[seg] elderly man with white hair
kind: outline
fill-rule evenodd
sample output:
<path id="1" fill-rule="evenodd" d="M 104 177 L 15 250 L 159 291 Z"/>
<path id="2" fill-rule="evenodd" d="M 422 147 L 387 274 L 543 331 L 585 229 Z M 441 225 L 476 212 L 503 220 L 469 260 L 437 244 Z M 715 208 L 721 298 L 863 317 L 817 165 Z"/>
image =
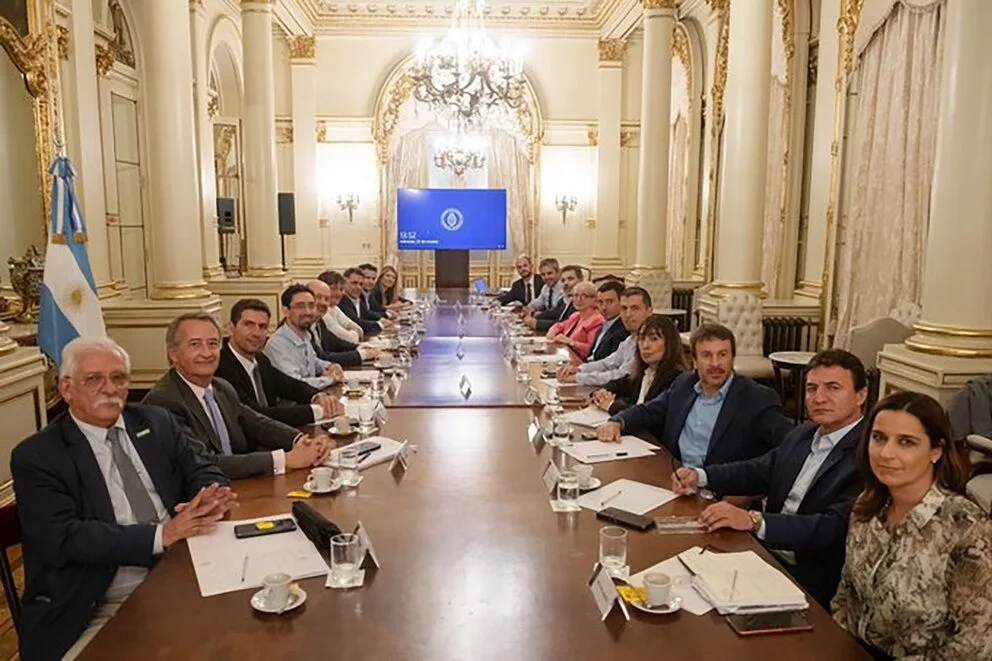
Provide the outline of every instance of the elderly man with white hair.
<path id="1" fill-rule="evenodd" d="M 108 338 L 76 338 L 64 347 L 57 389 L 69 407 L 42 430 L 21 442 L 12 453 L 11 468 L 22 529 L 25 583 L 20 624 L 20 655 L 23 660 L 74 658 L 144 579 L 158 557 L 179 540 L 211 532 L 237 502 L 226 477 L 217 467 L 195 451 L 194 444 L 168 412 L 157 407 L 126 404 L 131 366 L 127 352 Z"/>

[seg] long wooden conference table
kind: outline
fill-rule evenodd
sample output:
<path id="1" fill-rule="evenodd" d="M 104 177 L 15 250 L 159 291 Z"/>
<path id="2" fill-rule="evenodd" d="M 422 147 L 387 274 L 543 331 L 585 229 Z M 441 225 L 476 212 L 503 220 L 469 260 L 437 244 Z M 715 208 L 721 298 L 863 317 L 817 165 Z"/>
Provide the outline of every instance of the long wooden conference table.
<path id="1" fill-rule="evenodd" d="M 126 603 L 85 650 L 82 659 L 242 659 L 497 660 L 638 659 L 747 660 L 790 659 L 837 661 L 869 657 L 812 599 L 809 614 L 812 632 L 740 638 L 714 610 L 700 617 L 682 611 L 668 616 L 646 615 L 632 609 L 629 623 L 616 610 L 602 623 L 586 583 L 598 555 L 599 522 L 592 511 L 555 514 L 538 473 L 558 449 L 532 442 L 527 429 L 539 412 L 522 404 L 523 390 L 502 355 L 494 325 L 483 312 L 462 310 L 468 321 L 461 360 L 456 357 L 456 313 L 444 306 L 438 308 L 381 434 L 419 446 L 407 473 L 396 475 L 384 464 L 365 470 L 359 487 L 307 501 L 344 530 L 362 522 L 370 534 L 383 567 L 367 571 L 364 587 L 350 590 L 325 589 L 323 577 L 299 581 L 309 597 L 303 606 L 280 616 L 259 614 L 248 604 L 252 589 L 202 599 L 185 543 L 170 550 Z M 775 561 L 750 534 L 728 531 L 704 535 L 665 535 L 629 531 L 628 559 L 632 574 L 697 544 L 727 551 L 753 549 L 768 561 Z M 240 504 L 236 519 L 289 513 L 288 491 L 301 488 L 307 473 L 299 471 L 286 475 L 235 482 Z M 605 483 L 623 477 L 670 488 L 671 461 L 661 453 L 656 457 L 595 464 L 595 475 Z M 708 503 L 700 498 L 679 498 L 648 514 L 696 514 Z M 468 375 L 474 391 L 466 400 L 458 386 L 463 373 Z"/>

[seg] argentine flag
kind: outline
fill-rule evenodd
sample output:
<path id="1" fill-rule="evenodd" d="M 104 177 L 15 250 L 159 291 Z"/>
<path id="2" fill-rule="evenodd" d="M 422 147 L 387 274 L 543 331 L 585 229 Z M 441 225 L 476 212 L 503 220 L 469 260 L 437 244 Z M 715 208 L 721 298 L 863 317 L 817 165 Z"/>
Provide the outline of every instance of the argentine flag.
<path id="1" fill-rule="evenodd" d="M 78 337 L 106 336 L 106 332 L 94 281 L 86 250 L 86 231 L 73 188 L 74 171 L 67 157 L 58 155 L 49 170 L 52 176 L 51 225 L 46 255 L 43 284 L 40 295 L 38 346 L 56 365 L 60 365 L 62 349 L 70 341 Z"/>

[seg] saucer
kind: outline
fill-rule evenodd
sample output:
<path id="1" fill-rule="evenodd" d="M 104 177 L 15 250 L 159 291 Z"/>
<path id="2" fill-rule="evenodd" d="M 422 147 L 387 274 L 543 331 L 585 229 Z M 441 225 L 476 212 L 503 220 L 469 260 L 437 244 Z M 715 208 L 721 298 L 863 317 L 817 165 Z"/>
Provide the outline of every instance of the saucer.
<path id="1" fill-rule="evenodd" d="M 352 425 L 347 432 L 341 430 L 336 426 L 328 426 L 325 430 L 330 436 L 339 437 L 345 437 L 354 435 L 358 432 L 357 425 Z"/>
<path id="2" fill-rule="evenodd" d="M 309 493 L 318 494 L 323 494 L 330 493 L 337 490 L 341 487 L 341 482 L 338 480 L 333 480 L 331 485 L 329 488 L 321 490 L 314 488 L 310 481 L 305 482 L 302 488 Z"/>
<path id="3" fill-rule="evenodd" d="M 674 613 L 680 610 L 682 601 L 680 597 L 672 597 L 667 604 L 665 604 L 658 606 L 650 607 L 639 602 L 627 602 L 635 608 L 643 612 L 650 614 L 669 614 Z"/>
<path id="4" fill-rule="evenodd" d="M 252 607 L 261 612 L 265 613 L 276 614 L 280 613 L 280 609 L 272 607 L 266 604 L 265 599 L 266 591 L 264 588 L 254 594 L 251 599 L 251 603 Z M 308 594 L 300 587 L 292 585 L 289 599 L 282 612 L 293 610 L 305 602 Z"/>
<path id="5" fill-rule="evenodd" d="M 580 483 L 579 487 L 580 491 L 590 491 L 599 488 L 602 484 L 601 480 L 593 476 L 588 483 L 584 485 Z"/>

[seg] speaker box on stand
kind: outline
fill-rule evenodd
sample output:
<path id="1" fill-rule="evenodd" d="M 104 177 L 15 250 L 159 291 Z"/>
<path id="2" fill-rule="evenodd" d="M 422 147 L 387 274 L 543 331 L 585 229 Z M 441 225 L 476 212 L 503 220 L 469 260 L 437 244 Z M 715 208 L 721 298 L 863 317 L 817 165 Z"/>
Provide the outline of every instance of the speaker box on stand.
<path id="1" fill-rule="evenodd" d="M 281 246 L 282 265 L 284 270 L 286 269 L 285 236 L 290 235 L 295 235 L 296 231 L 295 212 L 295 201 L 293 193 L 277 193 L 278 209 L 278 223 Z"/>
<path id="2" fill-rule="evenodd" d="M 218 223 L 219 245 L 219 261 L 226 274 L 227 268 L 226 245 L 228 241 L 228 236 L 236 233 L 236 202 L 234 198 L 217 198 L 216 203 Z"/>

